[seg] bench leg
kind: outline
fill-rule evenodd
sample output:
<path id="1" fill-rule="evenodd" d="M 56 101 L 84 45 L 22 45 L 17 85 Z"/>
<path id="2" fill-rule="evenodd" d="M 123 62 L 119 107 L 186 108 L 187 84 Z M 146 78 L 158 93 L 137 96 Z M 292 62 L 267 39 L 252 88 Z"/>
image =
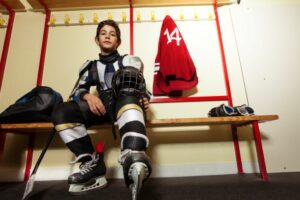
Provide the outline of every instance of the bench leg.
<path id="1" fill-rule="evenodd" d="M 3 155 L 4 149 L 5 144 L 6 136 L 7 133 L 1 130 L 0 131 L 0 160 L 1 160 Z"/>
<path id="2" fill-rule="evenodd" d="M 264 181 L 268 181 L 268 176 L 267 172 L 266 167 L 264 156 L 262 144 L 260 132 L 259 127 L 258 121 L 253 121 L 252 124 L 254 139 L 255 141 L 257 154 L 259 165 L 261 176 L 263 180 Z"/>
<path id="3" fill-rule="evenodd" d="M 24 180 L 25 182 L 28 181 L 28 180 L 30 176 L 30 172 L 32 163 L 33 153 L 34 144 L 35 138 L 35 134 L 29 134 L 28 139 L 29 140 L 28 143 L 27 151 L 26 162 L 24 176 Z"/>
<path id="4" fill-rule="evenodd" d="M 243 174 L 243 168 L 242 164 L 240 151 L 238 138 L 237 133 L 237 127 L 232 125 L 231 127 L 232 131 L 232 134 L 234 146 L 236 158 L 237 167 L 238 171 L 238 174 Z"/>

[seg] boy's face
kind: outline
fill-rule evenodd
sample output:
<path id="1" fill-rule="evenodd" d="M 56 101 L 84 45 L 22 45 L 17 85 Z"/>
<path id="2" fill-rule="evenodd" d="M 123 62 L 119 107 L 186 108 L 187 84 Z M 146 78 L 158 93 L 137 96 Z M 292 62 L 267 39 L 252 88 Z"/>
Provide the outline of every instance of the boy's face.
<path id="1" fill-rule="evenodd" d="M 108 25 L 104 25 L 101 29 L 99 33 L 99 36 L 95 38 L 95 40 L 97 44 L 100 48 L 101 50 L 101 54 L 102 54 L 106 55 L 111 53 L 117 49 L 119 45 L 116 32 L 114 27 Z"/>

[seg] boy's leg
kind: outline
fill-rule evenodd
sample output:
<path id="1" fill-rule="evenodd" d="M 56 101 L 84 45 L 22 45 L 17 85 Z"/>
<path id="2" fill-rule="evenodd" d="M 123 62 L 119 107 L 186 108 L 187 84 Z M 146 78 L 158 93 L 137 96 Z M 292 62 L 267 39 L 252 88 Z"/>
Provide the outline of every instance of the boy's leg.
<path id="1" fill-rule="evenodd" d="M 76 158 L 72 163 L 80 162 L 80 172 L 72 174 L 68 177 L 68 182 L 70 185 L 69 191 L 74 194 L 78 194 L 88 190 L 100 187 L 104 187 L 107 183 L 105 178 L 106 168 L 105 164 L 103 160 L 103 144 L 97 147 L 97 151 L 96 153 L 92 144 L 90 136 L 87 133 L 84 123 L 86 120 L 83 116 L 82 112 L 76 102 L 68 102 L 59 105 L 55 110 L 53 114 L 53 120 L 56 130 L 59 134 L 62 139 L 69 149 L 75 154 Z"/>
<path id="2" fill-rule="evenodd" d="M 140 189 L 142 184 L 150 175 L 152 170 L 150 160 L 145 152 L 148 146 L 149 142 L 146 132 L 144 116 L 143 110 L 141 107 L 137 98 L 133 96 L 122 96 L 122 98 L 119 98 L 116 103 L 116 116 L 119 129 L 121 136 L 121 155 L 120 162 L 123 167 L 123 171 L 126 185 L 131 188 L 132 192 L 133 199 L 136 199 L 138 193 Z"/>

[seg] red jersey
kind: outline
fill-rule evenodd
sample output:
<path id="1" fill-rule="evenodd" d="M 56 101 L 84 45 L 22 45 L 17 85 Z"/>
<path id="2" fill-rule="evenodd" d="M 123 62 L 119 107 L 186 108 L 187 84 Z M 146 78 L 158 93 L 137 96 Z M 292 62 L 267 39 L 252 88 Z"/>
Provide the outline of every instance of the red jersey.
<path id="1" fill-rule="evenodd" d="M 161 30 L 160 35 L 157 55 L 155 61 L 154 77 L 153 88 L 153 95 L 167 95 L 172 92 L 192 89 L 193 87 L 197 85 L 198 81 L 196 70 L 194 64 L 181 34 L 175 23 L 171 17 L 167 15 L 163 21 Z"/>

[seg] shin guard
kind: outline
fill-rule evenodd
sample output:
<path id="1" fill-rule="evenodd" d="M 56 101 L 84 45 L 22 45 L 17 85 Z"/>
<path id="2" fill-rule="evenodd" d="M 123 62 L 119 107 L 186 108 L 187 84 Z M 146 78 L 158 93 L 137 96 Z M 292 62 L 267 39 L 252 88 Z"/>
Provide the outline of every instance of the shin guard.
<path id="1" fill-rule="evenodd" d="M 149 144 L 148 138 L 146 135 L 146 131 L 143 111 L 139 103 L 138 99 L 132 96 L 125 96 L 117 101 L 116 107 L 117 119 L 118 124 L 121 137 L 121 155 L 120 162 L 123 167 L 123 172 L 126 185 L 132 189 L 132 195 L 133 199 L 136 199 L 143 182 L 150 176 L 152 170 L 150 160 L 145 152 Z"/>

